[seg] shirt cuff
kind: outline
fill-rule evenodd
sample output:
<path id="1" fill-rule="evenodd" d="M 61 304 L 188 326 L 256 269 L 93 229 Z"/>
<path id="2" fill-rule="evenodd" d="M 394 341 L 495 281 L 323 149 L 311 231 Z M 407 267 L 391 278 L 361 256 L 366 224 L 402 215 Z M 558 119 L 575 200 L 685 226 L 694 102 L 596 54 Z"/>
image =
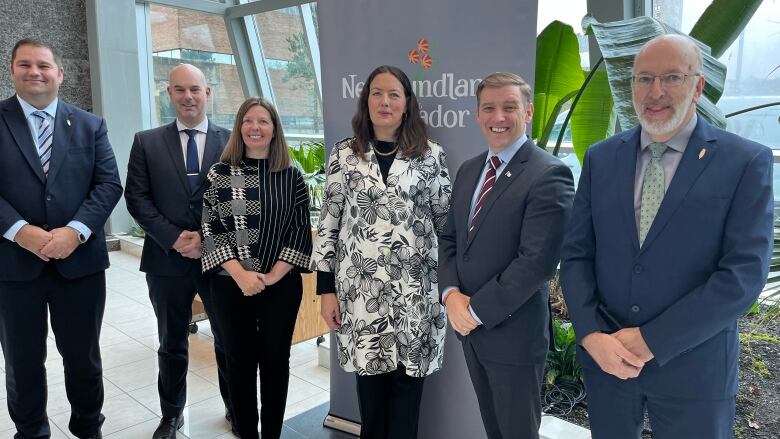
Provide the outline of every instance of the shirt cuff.
<path id="1" fill-rule="evenodd" d="M 22 227 L 28 224 L 28 222 L 24 220 L 19 220 L 11 226 L 3 235 L 4 238 L 10 241 L 15 241 L 15 237 L 16 235 Z"/>
<path id="2" fill-rule="evenodd" d="M 332 293 L 336 293 L 336 287 L 335 274 L 331 272 L 317 271 L 317 283 L 316 294 L 319 295 Z"/>
<path id="3" fill-rule="evenodd" d="M 476 320 L 479 325 L 482 325 L 483 323 L 479 318 L 470 304 L 469 306 L 469 310 L 471 314 L 475 321 Z"/>
<path id="4" fill-rule="evenodd" d="M 82 223 L 78 221 L 72 220 L 66 225 L 76 230 L 79 234 L 79 240 L 82 244 L 86 242 L 91 236 L 92 232 L 87 226 Z"/>

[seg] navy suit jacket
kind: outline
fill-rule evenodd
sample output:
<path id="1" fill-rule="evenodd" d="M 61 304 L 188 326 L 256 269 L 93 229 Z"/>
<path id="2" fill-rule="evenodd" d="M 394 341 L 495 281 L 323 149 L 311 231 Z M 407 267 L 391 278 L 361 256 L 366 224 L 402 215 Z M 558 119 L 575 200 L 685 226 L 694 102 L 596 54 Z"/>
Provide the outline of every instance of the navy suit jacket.
<path id="1" fill-rule="evenodd" d="M 645 365 L 638 378 L 645 386 L 660 394 L 676 397 L 705 399 L 730 397 L 737 393 L 738 343 L 737 320 L 756 299 L 766 281 L 773 240 L 772 152 L 768 148 L 712 126 L 700 117 L 644 243 L 640 249 L 634 211 L 635 167 L 641 130 L 637 127 L 592 146 L 587 152 L 562 255 L 561 280 L 570 315 L 579 339 L 595 331 L 611 332 L 611 328 L 596 308 L 601 305 L 624 327 L 638 327 L 655 358 Z M 584 368 L 598 369 L 597 363 L 580 347 L 578 357 Z"/>
<path id="2" fill-rule="evenodd" d="M 146 233 L 141 262 L 141 270 L 148 273 L 165 276 L 175 276 L 187 274 L 194 260 L 182 256 L 171 248 L 183 230 L 197 231 L 201 230 L 202 201 L 206 176 L 211 165 L 218 161 L 230 134 L 228 130 L 209 122 L 203 158 L 196 191 L 191 191 L 187 177 L 179 131 L 175 121 L 168 125 L 137 133 L 134 139 L 128 164 L 125 198 L 129 212 Z"/>
<path id="3" fill-rule="evenodd" d="M 487 151 L 469 160 L 460 167 L 453 186 L 452 201 L 445 230 L 439 240 L 438 278 L 440 289 L 458 285 L 462 293 L 471 297 L 471 305 L 483 324 L 461 340 L 471 342 L 480 358 L 504 364 L 527 365 L 544 363 L 549 343 L 548 281 L 554 273 L 558 262 L 564 229 L 570 212 L 574 193 L 572 173 L 567 166 L 529 140 L 524 144 L 507 165 L 486 198 L 471 237 L 467 232 L 471 202 L 486 161 Z"/>
<path id="4" fill-rule="evenodd" d="M 48 230 L 65 226 L 72 220 L 80 221 L 92 231 L 90 239 L 78 247 L 68 258 L 52 262 L 62 276 L 73 279 L 105 270 L 109 263 L 103 227 L 122 192 L 116 161 L 108 139 L 105 121 L 99 117 L 79 109 L 60 100 L 57 107 L 52 150 L 48 179 L 44 174 L 30 130 L 17 96 L 0 102 L 0 230 L 3 234 L 20 219 Z M 39 275 L 46 263 L 14 242 L 0 237 L 0 281 L 25 281 L 33 279 Z"/>

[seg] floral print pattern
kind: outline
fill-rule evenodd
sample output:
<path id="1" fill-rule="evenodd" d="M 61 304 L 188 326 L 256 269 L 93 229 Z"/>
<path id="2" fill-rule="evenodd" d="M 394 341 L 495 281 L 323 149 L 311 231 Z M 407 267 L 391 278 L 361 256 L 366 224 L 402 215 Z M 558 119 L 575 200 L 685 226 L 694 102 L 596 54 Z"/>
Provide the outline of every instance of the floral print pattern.
<path id="1" fill-rule="evenodd" d="M 446 314 L 438 299 L 437 272 L 438 233 L 443 230 L 450 202 L 451 190 L 444 150 L 437 143 L 429 141 L 429 150 L 421 157 L 410 159 L 399 153 L 392 165 L 386 183 L 382 179 L 377 160 L 370 149 L 361 160 L 350 148 L 352 138 L 334 144 L 327 167 L 328 173 L 311 268 L 336 273 L 336 291 L 340 307 L 342 326 L 336 333 L 338 361 L 344 370 L 364 375 L 372 375 L 393 371 L 402 363 L 408 375 L 419 377 L 427 376 L 442 367 Z"/>

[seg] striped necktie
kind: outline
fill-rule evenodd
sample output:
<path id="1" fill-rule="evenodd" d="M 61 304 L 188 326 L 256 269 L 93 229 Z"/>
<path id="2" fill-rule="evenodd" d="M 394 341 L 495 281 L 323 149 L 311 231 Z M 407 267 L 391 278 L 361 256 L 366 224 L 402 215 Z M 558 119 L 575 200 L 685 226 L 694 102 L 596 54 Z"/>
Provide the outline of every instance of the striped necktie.
<path id="1" fill-rule="evenodd" d="M 51 122 L 47 113 L 43 111 L 35 111 L 31 114 L 37 118 L 37 131 L 38 135 L 36 140 L 39 156 L 44 173 L 47 177 L 51 156 L 53 137 L 53 125 Z"/>
<path id="2" fill-rule="evenodd" d="M 474 212 L 470 222 L 468 232 L 470 237 L 476 226 L 478 216 L 483 206 L 488 194 L 493 187 L 496 177 L 496 171 L 502 162 L 500 158 L 496 156 L 490 158 L 488 171 L 487 171 L 483 185 L 480 191 L 474 208 Z"/>

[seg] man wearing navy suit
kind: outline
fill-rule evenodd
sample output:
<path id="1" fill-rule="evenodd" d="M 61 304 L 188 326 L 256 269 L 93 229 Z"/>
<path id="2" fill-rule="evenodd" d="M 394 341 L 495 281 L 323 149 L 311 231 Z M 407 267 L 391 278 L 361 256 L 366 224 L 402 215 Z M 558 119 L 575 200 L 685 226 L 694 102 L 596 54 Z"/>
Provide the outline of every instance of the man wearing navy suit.
<path id="1" fill-rule="evenodd" d="M 206 116 L 206 107 L 211 91 L 201 70 L 189 64 L 181 64 L 170 71 L 168 93 L 176 110 L 177 119 L 168 125 L 137 133 L 132 146 L 128 167 L 125 196 L 128 210 L 146 233 L 141 261 L 141 271 L 145 272 L 151 301 L 157 318 L 160 346 L 158 350 L 159 375 L 158 382 L 162 419 L 152 438 L 157 439 L 175 438 L 177 429 L 183 425 L 182 413 L 186 402 L 186 380 L 188 361 L 188 341 L 191 307 L 195 294 L 199 293 L 212 321 L 220 389 L 226 409 L 226 417 L 231 421 L 227 382 L 225 376 L 225 359 L 219 335 L 219 325 L 214 322 L 207 279 L 201 272 L 201 223 L 203 187 L 209 167 L 219 159 L 230 132 L 210 122 Z"/>
<path id="2" fill-rule="evenodd" d="M 105 271 L 109 262 L 103 228 L 122 191 L 116 163 L 103 119 L 58 100 L 58 88 L 65 78 L 60 56 L 49 44 L 27 38 L 15 44 L 11 58 L 11 75 L 17 94 L 0 103 L 0 277 L 0 343 L 4 351 L 9 414 L 16 427 L 15 439 L 49 438 L 50 430 L 46 412 L 47 391 L 45 363 L 49 316 L 59 352 L 63 360 L 67 396 L 71 406 L 69 429 L 77 438 L 100 438 L 104 418 L 101 412 L 104 397 L 99 339 L 106 298 Z"/>
<path id="3" fill-rule="evenodd" d="M 649 41 L 636 56 L 633 72 L 633 103 L 641 125 L 593 146 L 587 151 L 564 249 L 561 273 L 563 290 L 580 346 L 578 357 L 584 370 L 593 439 L 640 438 L 646 409 L 656 438 L 716 439 L 732 437 L 739 354 L 737 320 L 757 298 L 766 280 L 773 239 L 772 153 L 768 148 L 717 128 L 695 115 L 696 103 L 704 88 L 701 53 L 693 41 L 681 35 L 665 35 Z"/>
<path id="4" fill-rule="evenodd" d="M 541 419 L 540 396 L 543 372 L 549 341 L 548 283 L 557 266 L 565 225 L 568 219 L 574 194 L 573 179 L 570 169 L 559 160 L 537 146 L 524 134 L 533 114 L 530 88 L 517 74 L 498 72 L 485 77 L 477 88 L 477 119 L 489 150 L 467 161 L 460 167 L 453 187 L 452 202 L 445 231 L 439 240 L 439 283 L 450 322 L 462 342 L 467 366 L 477 396 L 483 424 L 490 439 L 537 438 Z"/>

